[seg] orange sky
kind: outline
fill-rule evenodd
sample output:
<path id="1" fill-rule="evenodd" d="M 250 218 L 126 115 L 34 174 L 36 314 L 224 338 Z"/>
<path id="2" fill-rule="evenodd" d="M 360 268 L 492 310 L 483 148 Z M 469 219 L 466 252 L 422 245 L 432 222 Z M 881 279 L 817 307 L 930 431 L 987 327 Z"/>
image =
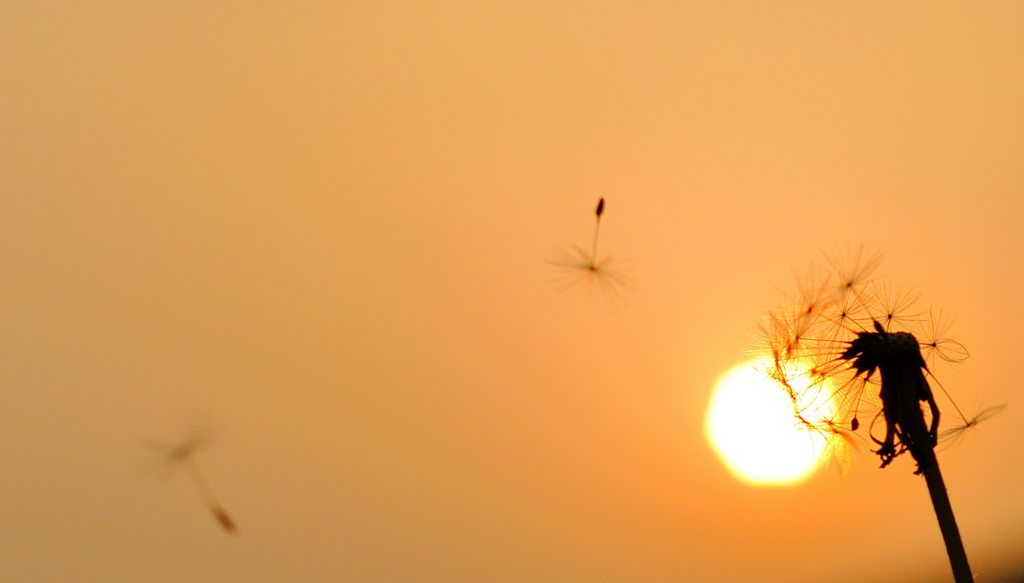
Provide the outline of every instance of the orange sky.
<path id="1" fill-rule="evenodd" d="M 0 93 L 0 263 L 4 312 L 0 374 L 0 525 L 0 578 L 6 581 L 147 582 L 406 581 L 656 582 L 935 581 L 950 573 L 924 484 L 904 458 L 882 472 L 865 450 L 844 479 L 827 470 L 796 488 L 754 488 L 733 479 L 703 439 L 703 417 L 715 378 L 744 358 L 763 313 L 819 253 L 864 244 L 885 252 L 884 271 L 947 310 L 972 357 L 943 382 L 966 411 L 1008 402 L 1008 409 L 939 457 L 973 567 L 988 582 L 1023 566 L 1024 508 L 1017 338 L 1024 285 L 1024 6 L 1011 2 L 870 2 L 849 6 L 804 2 L 494 3 L 472 2 L 180 2 L 162 6 L 41 1 L 6 8 L 0 24 L 4 88 Z M 550 259 L 569 243 L 589 245 L 595 201 L 607 198 L 601 244 L 634 282 L 617 307 L 601 306 L 555 290 Z M 220 531 L 185 474 L 163 477 L 146 441 L 183 439 L 197 422 L 218 436 L 195 460 L 240 529 L 237 539 Z"/>

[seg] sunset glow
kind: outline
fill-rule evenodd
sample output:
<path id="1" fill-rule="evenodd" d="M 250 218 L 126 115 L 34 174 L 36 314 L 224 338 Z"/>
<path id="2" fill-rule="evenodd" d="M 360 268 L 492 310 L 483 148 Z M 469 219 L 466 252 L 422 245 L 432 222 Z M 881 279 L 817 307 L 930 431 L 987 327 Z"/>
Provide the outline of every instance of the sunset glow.
<path id="1" fill-rule="evenodd" d="M 1024 581 L 1024 432 L 1019 339 L 1024 321 L 1024 2 L 410 2 L 78 2 L 9 2 L 0 20 L 2 151 L 0 442 L 3 446 L 0 582 L 148 583 L 409 582 L 899 583 L 950 580 L 924 481 L 910 452 L 879 470 L 889 427 L 882 410 L 879 370 L 868 383 L 850 344 L 875 326 L 915 334 L 941 416 L 934 432 L 978 581 Z M 886 257 L 874 276 L 831 279 L 858 248 Z M 756 356 L 778 364 L 753 371 Z"/>

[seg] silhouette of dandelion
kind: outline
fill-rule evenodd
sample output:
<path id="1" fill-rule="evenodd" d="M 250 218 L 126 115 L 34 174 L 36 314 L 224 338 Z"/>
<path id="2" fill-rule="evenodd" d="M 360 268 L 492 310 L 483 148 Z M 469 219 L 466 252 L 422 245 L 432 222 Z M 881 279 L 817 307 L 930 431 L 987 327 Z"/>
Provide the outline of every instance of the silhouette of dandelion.
<path id="1" fill-rule="evenodd" d="M 846 470 L 854 434 L 859 429 L 864 411 L 871 420 L 868 433 L 883 468 L 908 450 L 926 480 L 957 582 L 973 581 L 935 455 L 935 447 L 940 437 L 956 437 L 1000 411 L 1001 407 L 989 408 L 968 420 L 949 399 L 964 424 L 939 433 L 940 412 L 929 383 L 929 378 L 949 397 L 932 370 L 937 363 L 959 363 L 969 355 L 961 344 L 947 336 L 948 322 L 934 311 L 916 311 L 917 296 L 874 277 L 882 257 L 858 250 L 838 260 L 830 260 L 824 271 L 818 266 L 799 282 L 799 294 L 770 314 L 762 327 L 763 347 L 769 357 L 766 373 L 791 397 L 798 424 L 827 438 L 829 455 L 839 461 L 841 472 Z M 884 436 L 878 438 L 872 430 L 879 417 L 884 421 Z M 833 413 L 822 418 L 822 409 Z"/>
<path id="2" fill-rule="evenodd" d="M 598 260 L 597 252 L 601 219 L 604 211 L 604 198 L 600 198 L 595 211 L 596 218 L 592 244 L 589 252 L 574 243 L 569 251 L 565 251 L 556 259 L 548 262 L 565 271 L 559 283 L 563 289 L 577 288 L 588 289 L 612 300 L 620 299 L 622 289 L 631 283 L 629 278 L 608 267 L 613 261 L 613 256 L 606 256 Z"/>
<path id="3" fill-rule="evenodd" d="M 173 467 L 182 466 L 190 476 L 211 513 L 225 531 L 230 534 L 237 534 L 237 528 L 234 522 L 216 499 L 208 483 L 202 475 L 193 457 L 196 452 L 208 444 L 209 438 L 206 434 L 197 432 L 176 445 L 169 445 L 154 441 L 150 441 L 150 446 L 159 452 L 166 462 Z"/>

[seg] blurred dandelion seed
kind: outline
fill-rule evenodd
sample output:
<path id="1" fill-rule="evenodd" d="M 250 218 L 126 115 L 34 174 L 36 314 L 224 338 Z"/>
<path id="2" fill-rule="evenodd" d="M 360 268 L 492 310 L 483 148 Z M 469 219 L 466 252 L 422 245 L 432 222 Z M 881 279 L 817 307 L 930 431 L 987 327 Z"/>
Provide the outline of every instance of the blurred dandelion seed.
<path id="1" fill-rule="evenodd" d="M 617 271 L 609 268 L 614 259 L 611 255 L 598 259 L 598 245 L 601 220 L 604 210 L 604 198 L 600 198 L 595 211 L 595 224 L 591 248 L 589 252 L 577 245 L 571 244 L 570 250 L 561 252 L 558 258 L 547 262 L 560 268 L 565 272 L 558 282 L 561 289 L 577 288 L 590 290 L 608 299 L 617 300 L 621 298 L 621 290 L 631 284 L 630 279 Z"/>
<path id="2" fill-rule="evenodd" d="M 817 268 L 799 282 L 799 298 L 770 313 L 762 328 L 762 351 L 768 355 L 767 375 L 789 396 L 797 419 L 804 428 L 824 435 L 829 442 L 838 444 L 830 450 L 844 471 L 853 434 L 861 425 L 859 416 L 863 411 L 873 419 L 867 431 L 884 468 L 907 450 L 917 463 L 916 473 L 924 475 L 940 526 L 957 583 L 973 580 L 935 454 L 935 447 L 940 438 L 954 438 L 1001 411 L 1001 406 L 987 409 L 967 420 L 936 376 L 936 365 L 961 363 L 969 355 L 963 345 L 947 336 L 948 322 L 932 309 L 926 315 L 915 308 L 920 295 L 902 290 L 875 276 L 882 256 L 857 249 L 838 259 L 830 259 L 824 272 Z M 831 396 L 835 415 L 823 420 L 813 418 L 802 403 L 803 394 L 810 389 Z M 941 389 L 963 422 L 962 426 L 939 433 L 940 411 L 929 381 Z M 874 435 L 875 420 L 884 420 L 884 437 Z"/>
<path id="3" fill-rule="evenodd" d="M 195 485 L 211 513 L 225 531 L 230 534 L 238 534 L 236 525 L 215 497 L 208 483 L 200 471 L 198 466 L 193 458 L 196 453 L 208 445 L 210 436 L 203 432 L 196 432 L 178 444 L 170 445 L 150 440 L 150 447 L 158 451 L 171 468 L 179 466 L 183 467 Z"/>
<path id="4" fill-rule="evenodd" d="M 1006 403 L 985 408 L 976 415 L 972 417 L 962 424 L 945 430 L 940 433 L 940 442 L 942 445 L 942 449 L 947 449 L 962 440 L 967 432 L 977 427 L 980 423 L 989 419 L 1002 412 L 1007 407 Z"/>

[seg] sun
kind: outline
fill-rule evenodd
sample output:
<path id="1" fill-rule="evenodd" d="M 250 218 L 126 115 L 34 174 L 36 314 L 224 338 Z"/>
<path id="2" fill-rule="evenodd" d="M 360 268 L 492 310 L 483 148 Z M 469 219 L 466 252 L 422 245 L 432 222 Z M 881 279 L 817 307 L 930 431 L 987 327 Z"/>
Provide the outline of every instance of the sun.
<path id="1" fill-rule="evenodd" d="M 766 375 L 756 361 L 749 361 L 737 366 L 723 374 L 717 383 L 708 408 L 706 420 L 706 432 L 709 442 L 731 472 L 743 482 L 758 485 L 793 485 L 806 480 L 821 464 L 820 460 L 826 452 L 826 440 L 822 435 L 802 428 L 797 424 L 791 399 Z"/>

